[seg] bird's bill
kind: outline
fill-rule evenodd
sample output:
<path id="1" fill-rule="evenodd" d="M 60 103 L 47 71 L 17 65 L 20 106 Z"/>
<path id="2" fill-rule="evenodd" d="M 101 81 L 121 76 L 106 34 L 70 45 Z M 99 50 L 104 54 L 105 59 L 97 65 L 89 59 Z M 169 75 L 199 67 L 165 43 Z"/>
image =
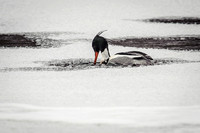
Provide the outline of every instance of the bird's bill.
<path id="1" fill-rule="evenodd" d="M 99 52 L 95 52 L 95 55 L 94 66 L 96 63 Z"/>

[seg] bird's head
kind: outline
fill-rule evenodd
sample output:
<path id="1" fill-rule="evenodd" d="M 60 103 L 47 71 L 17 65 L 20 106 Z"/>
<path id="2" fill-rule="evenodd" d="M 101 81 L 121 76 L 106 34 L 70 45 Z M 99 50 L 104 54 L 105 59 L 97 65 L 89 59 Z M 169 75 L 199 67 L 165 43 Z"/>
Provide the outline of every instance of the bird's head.
<path id="1" fill-rule="evenodd" d="M 108 44 L 106 39 L 98 35 L 96 36 L 95 37 L 92 42 L 92 47 L 95 53 L 94 65 L 95 65 L 99 54 L 100 51 L 102 55 L 102 58 L 101 63 L 102 63 L 108 60 L 110 56 L 108 48 Z"/>

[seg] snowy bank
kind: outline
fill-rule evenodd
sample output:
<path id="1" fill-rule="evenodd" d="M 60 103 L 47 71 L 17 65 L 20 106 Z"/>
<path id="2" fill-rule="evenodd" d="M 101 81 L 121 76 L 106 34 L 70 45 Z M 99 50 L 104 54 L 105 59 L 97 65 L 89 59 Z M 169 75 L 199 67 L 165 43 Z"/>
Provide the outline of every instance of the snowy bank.
<path id="1" fill-rule="evenodd" d="M 200 121 L 198 117 L 200 113 L 200 106 L 188 107 L 111 107 L 99 107 L 95 108 L 89 107 L 79 108 L 81 107 L 73 108 L 63 108 L 41 107 L 19 104 L 0 104 L 0 127 L 2 132 L 6 133 L 10 133 L 15 131 L 15 133 L 22 132 L 33 132 L 37 131 L 38 133 L 43 132 L 47 132 L 51 133 L 58 132 L 81 132 L 85 133 L 94 132 L 116 133 L 114 132 L 149 132 L 147 133 L 163 132 L 165 131 L 166 133 L 173 132 L 178 133 L 186 130 L 192 133 L 196 133 L 200 131 Z"/>

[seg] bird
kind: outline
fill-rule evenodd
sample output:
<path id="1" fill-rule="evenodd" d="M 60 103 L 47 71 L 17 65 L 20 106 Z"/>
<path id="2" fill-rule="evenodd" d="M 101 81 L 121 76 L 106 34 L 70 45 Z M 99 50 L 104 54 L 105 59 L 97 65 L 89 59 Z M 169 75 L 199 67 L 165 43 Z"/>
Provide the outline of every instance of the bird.
<path id="1" fill-rule="evenodd" d="M 104 31 L 100 31 L 94 38 L 92 41 L 92 47 L 94 51 L 95 54 L 94 63 L 92 64 L 96 65 L 97 60 L 99 53 L 100 52 L 101 52 L 102 58 L 100 62 L 100 64 L 110 65 L 115 66 L 133 66 L 148 65 L 152 65 L 153 63 L 153 58 L 145 53 L 138 51 L 137 51 L 119 52 L 112 56 L 110 56 L 108 45 L 108 42 L 104 37 L 100 36 L 105 30 Z"/>

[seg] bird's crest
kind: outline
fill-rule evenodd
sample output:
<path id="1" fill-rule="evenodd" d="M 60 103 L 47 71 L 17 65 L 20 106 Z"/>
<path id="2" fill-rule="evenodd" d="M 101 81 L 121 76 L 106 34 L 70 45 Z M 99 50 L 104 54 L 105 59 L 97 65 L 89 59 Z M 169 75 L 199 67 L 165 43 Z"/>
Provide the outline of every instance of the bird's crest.
<path id="1" fill-rule="evenodd" d="M 104 31 L 100 31 L 97 35 L 100 35 L 104 32 L 108 30 L 102 30 Z"/>

